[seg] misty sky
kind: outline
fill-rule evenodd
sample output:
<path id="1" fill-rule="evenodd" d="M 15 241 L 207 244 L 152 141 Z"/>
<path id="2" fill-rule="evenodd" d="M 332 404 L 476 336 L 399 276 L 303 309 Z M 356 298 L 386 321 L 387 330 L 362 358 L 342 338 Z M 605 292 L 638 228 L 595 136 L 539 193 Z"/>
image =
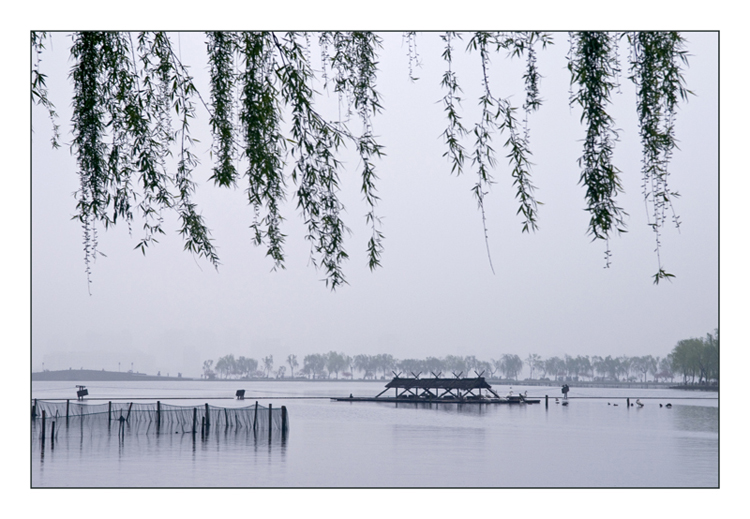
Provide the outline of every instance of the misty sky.
<path id="1" fill-rule="evenodd" d="M 202 162 L 193 175 L 199 186 L 195 198 L 213 235 L 222 264 L 217 272 L 208 262 L 184 252 L 174 217 L 168 216 L 167 235 L 144 256 L 133 249 L 141 237 L 138 219 L 129 235 L 126 224 L 99 233 L 99 249 L 106 255 L 93 265 L 91 295 L 87 289 L 81 229 L 75 220 L 76 163 L 68 150 L 70 121 L 69 37 L 58 33 L 42 59 L 52 100 L 59 114 L 64 146 L 55 152 L 50 145 L 51 128 L 44 108 L 34 107 L 31 180 L 32 370 L 79 368 L 126 370 L 199 375 L 202 361 L 230 353 L 259 359 L 271 353 L 278 368 L 289 353 L 303 355 L 337 350 L 351 355 L 389 353 L 400 359 L 470 354 L 486 361 L 506 353 L 551 355 L 666 355 L 680 339 L 704 335 L 718 326 L 718 34 L 686 33 L 691 64 L 685 73 L 688 88 L 697 94 L 679 108 L 676 131 L 680 146 L 671 165 L 670 187 L 682 195 L 674 205 L 682 223 L 679 232 L 668 222 L 662 237 L 662 263 L 676 278 L 655 287 L 651 277 L 658 270 L 654 238 L 641 190 L 640 153 L 633 86 L 625 68 L 612 110 L 621 132 L 615 155 L 626 192 L 617 199 L 628 214 L 628 233 L 611 240 L 612 266 L 605 270 L 605 244 L 590 240 L 577 158 L 582 154 L 580 110 L 569 106 L 568 42 L 566 33 L 554 33 L 555 44 L 539 54 L 543 107 L 530 118 L 533 178 L 540 206 L 538 232 L 524 235 L 501 134 L 494 138 L 499 162 L 494 172 L 496 183 L 486 200 L 490 252 L 495 273 L 490 270 L 480 214 L 470 191 L 476 179 L 470 166 L 462 177 L 452 176 L 440 135 L 447 123 L 441 106 L 442 44 L 437 34 L 420 34 L 417 39 L 420 68 L 415 69 L 416 82 L 409 81 L 409 59 L 400 33 L 385 34 L 378 84 L 384 110 L 373 122 L 387 155 L 376 163 L 385 249 L 381 269 L 371 273 L 366 264 L 366 207 L 359 192 L 358 157 L 346 153 L 341 195 L 346 208 L 344 220 L 352 230 L 345 247 L 351 258 L 344 267 L 349 284 L 332 293 L 309 262 L 309 244 L 303 240 L 305 229 L 291 196 L 285 208 L 286 270 L 271 272 L 272 262 L 251 241 L 252 212 L 245 202 L 242 183 L 236 191 L 212 187 L 207 115 L 201 106 L 193 126 Z M 478 54 L 464 54 L 465 41 L 457 43 L 458 80 L 464 91 L 464 124 L 476 121 L 481 69 Z M 510 96 L 515 106 L 523 104 L 522 62 L 495 55 L 489 72 L 495 96 Z M 201 86 L 207 83 L 202 34 L 182 35 L 179 51 Z M 321 104 L 336 113 L 336 97 Z"/>

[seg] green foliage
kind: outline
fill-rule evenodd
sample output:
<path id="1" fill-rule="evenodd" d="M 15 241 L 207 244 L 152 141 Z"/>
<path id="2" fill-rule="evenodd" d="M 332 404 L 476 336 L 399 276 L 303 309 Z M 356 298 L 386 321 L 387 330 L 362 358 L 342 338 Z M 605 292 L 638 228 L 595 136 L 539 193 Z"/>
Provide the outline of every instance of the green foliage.
<path id="1" fill-rule="evenodd" d="M 322 354 L 313 354 L 311 355 L 306 355 L 303 360 L 303 367 L 301 371 L 304 374 L 310 375 L 314 379 L 319 378 L 324 373 L 326 365 L 326 356 Z"/>
<path id="2" fill-rule="evenodd" d="M 329 373 L 335 373 L 337 378 L 339 378 L 339 373 L 347 368 L 349 363 L 348 357 L 343 354 L 334 351 L 330 351 L 326 356 L 326 368 Z"/>
<path id="3" fill-rule="evenodd" d="M 687 54 L 684 48 L 684 39 L 676 32 L 640 32 L 627 35 L 631 46 L 630 68 L 631 74 L 630 79 L 635 83 L 637 90 L 637 109 L 643 154 L 642 165 L 643 193 L 647 206 L 650 210 L 649 222 L 655 234 L 658 272 L 654 277 L 654 283 L 658 284 L 661 279 L 669 279 L 674 276 L 663 270 L 660 255 L 660 233 L 669 211 L 677 228 L 680 223 L 671 201 L 680 195 L 670 190 L 668 183 L 668 167 L 673 151 L 677 147 L 674 128 L 678 97 L 686 101 L 690 92 L 685 86 L 680 63 L 687 65 Z"/>
<path id="4" fill-rule="evenodd" d="M 294 378 L 294 371 L 299 365 L 296 355 L 292 354 L 289 354 L 287 358 L 287 363 L 290 367 L 291 377 Z"/>
<path id="5" fill-rule="evenodd" d="M 580 183 L 586 186 L 587 210 L 590 214 L 589 233 L 596 239 L 608 240 L 613 231 L 625 232 L 624 218 L 626 214 L 615 202 L 616 195 L 622 191 L 619 170 L 612 162 L 614 143 L 619 139 L 613 118 L 607 112 L 613 90 L 617 85 L 615 79 L 620 67 L 616 51 L 616 35 L 603 32 L 583 32 L 571 34 L 571 52 L 568 65 L 571 75 L 571 83 L 577 87 L 570 100 L 571 104 L 578 104 L 582 109 L 581 120 L 586 126 L 583 155 L 579 159 L 579 164 L 582 168 Z M 609 247 L 607 247 L 607 265 L 609 265 Z"/>
<path id="6" fill-rule="evenodd" d="M 41 54 L 44 49 L 44 41 L 47 36 L 47 32 L 31 32 L 31 48 L 34 59 L 33 60 L 31 72 L 31 99 L 32 103 L 41 105 L 47 110 L 49 118 L 52 124 L 52 133 L 51 144 L 55 149 L 60 147 L 59 141 L 60 137 L 59 128 L 57 121 L 58 116 L 55 110 L 54 104 L 48 99 L 48 91 L 46 85 L 46 75 L 40 72 L 41 60 Z"/>
<path id="7" fill-rule="evenodd" d="M 90 280 L 90 265 L 97 255 L 96 223 L 102 223 L 105 229 L 123 219 L 129 223 L 133 220 L 133 208 L 137 206 L 144 217 L 145 238 L 135 247 L 143 250 L 154 240 L 154 234 L 163 234 L 160 212 L 164 209 L 176 209 L 181 221 L 180 233 L 185 239 L 185 249 L 207 258 L 217 267 L 218 261 L 208 230 L 191 199 L 196 186 L 190 177 L 197 160 L 190 150 L 189 120 L 195 116 L 192 97 L 196 92 L 190 77 L 175 58 L 168 39 L 162 32 L 153 36 L 141 35 L 136 50 L 128 33 L 85 32 L 74 34 L 71 52 L 74 62 L 71 74 L 74 88 L 73 103 L 73 147 L 79 167 L 80 188 L 76 193 L 78 213 L 76 217 L 83 226 L 86 270 Z M 176 174 L 166 172 L 165 160 L 172 142 L 169 113 L 173 108 L 179 120 L 180 151 Z M 139 175 L 140 192 L 134 187 L 132 176 Z M 140 54 L 141 68 L 137 68 L 135 51 Z M 158 66 L 151 62 L 158 58 Z"/>
<path id="8" fill-rule="evenodd" d="M 703 339 L 692 339 L 681 341 L 669 355 L 662 357 L 649 355 L 639 356 L 570 356 L 542 358 L 539 354 L 529 354 L 526 360 L 529 374 L 527 378 L 533 380 L 535 370 L 542 375 L 536 378 L 551 380 L 585 380 L 648 382 L 650 375 L 654 381 L 673 379 L 675 373 L 682 373 L 686 382 L 689 376 L 694 381 L 696 376 L 703 381 L 718 381 L 718 330 Z M 352 357 L 340 352 L 307 354 L 303 360 L 303 368 L 297 374 L 313 379 L 339 378 L 340 372 L 347 369 L 351 372 L 344 376 L 353 376 L 354 370 L 359 370 L 362 379 L 389 378 L 394 370 L 398 370 L 400 376 L 441 377 L 459 376 L 463 378 L 478 376 L 493 378 L 496 372 L 508 380 L 520 380 L 524 362 L 517 354 L 502 354 L 499 359 L 481 360 L 474 356 L 448 355 L 442 358 L 435 357 L 398 359 L 389 354 L 359 354 Z M 214 367 L 213 360 L 203 362 L 203 373 L 208 379 L 216 371 L 222 378 L 237 377 L 269 377 L 273 368 L 273 355 L 262 358 L 264 371 L 258 371 L 258 360 L 230 354 L 219 358 Z M 296 354 L 289 354 L 286 359 L 293 379 L 299 365 Z M 277 372 L 277 377 L 283 378 L 286 368 L 282 366 Z"/>
<path id="9" fill-rule="evenodd" d="M 680 340 L 670 353 L 671 365 L 674 371 L 683 375 L 683 382 L 688 383 L 688 377 L 693 384 L 698 376 L 698 383 L 707 383 L 719 380 L 719 332 L 717 328 L 713 334 L 709 333 L 705 338 L 693 338 Z"/>
<path id="10" fill-rule="evenodd" d="M 346 145 L 357 151 L 361 166 L 361 192 L 368 209 L 364 217 L 371 233 L 366 247 L 370 270 L 381 265 L 384 238 L 377 212 L 376 163 L 385 153 L 375 137 L 373 119 L 383 108 L 376 86 L 382 38 L 373 32 L 316 32 L 325 88 L 335 92 L 346 109 L 343 120 L 328 120 L 316 110 L 315 74 L 311 56 L 311 34 L 260 32 L 210 32 L 205 35 L 210 84 L 210 101 L 205 103 L 187 69 L 173 51 L 169 32 L 145 32 L 134 34 L 113 32 L 73 33 L 71 79 L 74 87 L 71 148 L 77 160 L 80 188 L 76 193 L 78 221 L 82 224 L 86 270 L 90 284 L 91 264 L 98 254 L 97 229 L 125 221 L 130 226 L 137 214 L 143 221 L 143 237 L 135 247 L 143 252 L 163 233 L 163 211 L 176 211 L 185 250 L 206 258 L 218 269 L 219 261 L 209 230 L 192 198 L 196 188 L 191 176 L 199 162 L 189 128 L 200 105 L 208 112 L 212 138 L 212 179 L 217 187 L 237 187 L 243 175 L 248 203 L 252 208 L 253 241 L 265 247 L 275 269 L 285 267 L 281 209 L 289 185 L 307 229 L 312 264 L 323 270 L 326 284 L 334 290 L 346 282 L 342 264 L 349 258 L 343 243 L 347 232 L 340 197 L 341 153 Z M 538 205 L 531 177 L 529 114 L 541 108 L 541 75 L 537 67 L 537 50 L 553 43 L 551 35 L 537 32 L 483 32 L 467 34 L 466 52 L 478 54 L 481 73 L 480 116 L 471 125 L 461 116 L 461 90 L 454 66 L 456 42 L 464 39 L 464 33 L 443 32 L 445 72 L 441 81 L 446 127 L 442 134 L 452 173 L 462 174 L 470 165 L 477 177 L 472 193 L 480 210 L 489 260 L 489 238 L 485 210 L 497 163 L 494 139 L 502 133 L 524 233 L 538 229 Z M 607 241 L 606 266 L 610 263 L 609 239 L 614 232 L 625 232 L 625 212 L 615 201 L 622 188 L 619 170 L 612 161 L 618 131 L 608 110 L 620 70 L 618 42 L 624 34 L 603 32 L 570 32 L 571 105 L 579 106 L 586 133 L 580 164 L 591 236 Z M 674 123 L 678 101 L 688 96 L 680 64 L 688 64 L 683 39 L 678 33 L 640 32 L 626 34 L 630 43 L 629 78 L 635 83 L 643 156 L 643 190 L 656 236 L 658 269 L 654 282 L 675 277 L 662 269 L 659 235 L 668 211 L 679 226 L 672 203 L 678 194 L 668 189 L 669 163 L 676 145 Z M 525 60 L 523 79 L 525 97 L 522 106 L 512 106 L 510 95 L 498 96 L 490 86 L 491 58 L 498 53 Z M 53 125 L 52 146 L 59 146 L 59 126 L 40 66 L 48 33 L 32 33 L 31 102 L 45 108 Z M 405 33 L 411 80 L 420 61 L 416 49 L 418 33 Z M 359 131 L 350 130 L 354 114 Z"/>
<path id="11" fill-rule="evenodd" d="M 213 109 L 210 120 L 211 129 L 214 137 L 213 152 L 216 156 L 216 162 L 211 179 L 218 185 L 226 187 L 235 185 L 237 174 L 234 164 L 236 157 L 234 137 L 235 131 L 233 123 L 234 115 L 234 86 L 236 82 L 234 71 L 234 63 L 235 43 L 233 34 L 221 32 L 208 32 L 207 37 L 207 46 L 211 86 L 211 105 Z"/>

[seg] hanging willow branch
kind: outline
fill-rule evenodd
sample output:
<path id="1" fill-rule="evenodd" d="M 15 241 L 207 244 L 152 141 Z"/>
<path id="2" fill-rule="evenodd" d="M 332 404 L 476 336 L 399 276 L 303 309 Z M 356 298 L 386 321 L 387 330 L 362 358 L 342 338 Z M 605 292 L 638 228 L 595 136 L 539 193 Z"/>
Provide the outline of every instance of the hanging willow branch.
<path id="1" fill-rule="evenodd" d="M 41 55 L 45 47 L 44 42 L 47 37 L 47 32 L 31 32 L 31 47 L 33 56 L 33 60 L 31 72 L 31 99 L 32 103 L 42 105 L 47 111 L 52 127 L 51 146 L 56 149 L 60 147 L 59 141 L 60 137 L 59 126 L 57 122 L 57 115 L 54 104 L 48 99 L 48 92 L 46 84 L 46 75 L 40 71 L 41 63 Z"/>
<path id="2" fill-rule="evenodd" d="M 276 67 L 274 55 L 274 42 L 269 33 L 243 33 L 240 37 L 238 50 L 243 66 L 240 78 L 241 85 L 240 118 L 244 140 L 244 157 L 247 161 L 247 194 L 249 202 L 254 209 L 255 216 L 252 225 L 256 245 L 267 244 L 267 253 L 274 261 L 274 268 L 284 268 L 283 244 L 286 236 L 281 232 L 282 217 L 278 206 L 286 197 L 283 172 L 286 143 L 280 128 L 282 116 L 274 74 Z M 265 210 L 265 215 L 260 217 L 261 210 Z"/>
<path id="3" fill-rule="evenodd" d="M 163 211 L 172 209 L 178 216 L 185 249 L 208 259 L 216 268 L 220 263 L 209 230 L 192 199 L 196 185 L 191 176 L 199 163 L 189 126 L 201 105 L 208 112 L 211 134 L 212 181 L 220 187 L 237 187 L 243 175 L 252 216 L 253 242 L 265 246 L 275 269 L 284 267 L 281 203 L 287 198 L 286 183 L 294 183 L 294 197 L 306 226 L 312 264 L 324 271 L 326 284 L 334 289 L 346 283 L 342 265 L 348 257 L 343 236 L 349 231 L 341 217 L 344 209 L 339 196 L 342 148 L 349 145 L 358 154 L 361 166 L 361 191 L 367 207 L 365 218 L 371 233 L 367 246 L 369 268 L 380 267 L 384 240 L 377 208 L 376 162 L 385 154 L 375 135 L 373 119 L 383 108 L 376 88 L 381 37 L 371 32 L 318 32 L 323 84 L 337 94 L 345 112 L 342 120 L 327 119 L 316 110 L 310 34 L 259 32 L 206 32 L 211 99 L 205 103 L 190 74 L 173 49 L 168 32 L 140 32 L 135 39 L 129 33 L 85 32 L 73 34 L 71 79 L 74 87 L 71 148 L 77 160 L 80 186 L 76 194 L 76 217 L 82 224 L 87 278 L 91 282 L 91 264 L 99 254 L 96 228 L 125 221 L 129 228 L 136 215 L 142 218 L 144 235 L 135 247 L 143 252 L 163 233 Z M 480 117 L 471 125 L 465 125 L 461 113 L 462 93 L 454 66 L 456 42 L 463 38 L 462 33 L 441 33 L 446 70 L 441 79 L 446 127 L 442 134 L 452 173 L 462 174 L 470 162 L 477 178 L 473 191 L 481 216 L 490 264 L 486 199 L 498 168 L 494 139 L 502 133 L 524 233 L 538 229 L 538 205 L 531 176 L 529 117 L 542 106 L 537 50 L 553 43 L 550 34 L 534 32 L 478 32 L 468 35 L 467 51 L 479 53 L 481 72 Z M 612 91 L 619 86 L 618 34 L 602 32 L 570 33 L 571 105 L 579 106 L 586 134 L 579 162 L 591 237 L 607 242 L 606 267 L 610 264 L 609 238 L 625 230 L 625 213 L 615 200 L 622 191 L 621 173 L 612 160 L 619 133 L 609 112 Z M 672 201 L 679 195 L 668 187 L 669 164 L 676 145 L 674 124 L 678 101 L 688 98 L 680 65 L 688 65 L 683 38 L 677 33 L 639 33 L 626 34 L 630 45 L 630 79 L 635 83 L 643 158 L 643 193 L 656 239 L 658 269 L 654 282 L 673 277 L 661 264 L 660 233 L 669 212 L 679 227 Z M 509 97 L 495 96 L 491 78 L 497 70 L 490 57 L 498 53 L 526 60 L 522 81 L 526 96 L 520 108 L 512 105 Z M 41 64 L 48 33 L 32 33 L 31 102 L 45 108 L 53 125 L 52 146 L 59 144 L 57 115 L 49 98 Z M 420 63 L 416 48 L 417 33 L 405 33 L 411 80 Z"/>
<path id="4" fill-rule="evenodd" d="M 682 37 L 676 33 L 650 32 L 628 34 L 631 47 L 630 67 L 631 73 L 630 79 L 635 83 L 637 90 L 637 109 L 643 154 L 642 162 L 643 192 L 650 224 L 655 234 L 658 270 L 654 277 L 654 284 L 675 276 L 666 272 L 661 262 L 661 231 L 667 218 L 667 211 L 671 212 L 675 226 L 679 229 L 680 223 L 671 201 L 680 195 L 670 189 L 668 183 L 668 166 L 674 150 L 677 146 L 674 131 L 674 124 L 678 97 L 685 101 L 690 93 L 685 86 L 680 63 L 687 65 L 687 55 Z"/>
<path id="5" fill-rule="evenodd" d="M 602 32 L 571 33 L 571 53 L 568 66 L 571 73 L 571 83 L 577 86 L 577 91 L 573 93 L 570 103 L 579 105 L 582 109 L 581 120 L 586 126 L 583 155 L 578 162 L 583 169 L 579 181 L 586 187 L 587 210 L 590 214 L 589 231 L 593 238 L 607 241 L 607 267 L 610 255 L 608 241 L 614 231 L 621 233 L 626 232 L 624 218 L 628 215 L 616 204 L 616 195 L 623 191 L 618 168 L 612 162 L 615 142 L 619 139 L 614 120 L 607 111 L 613 90 L 617 85 L 615 78 L 620 68 L 615 43 L 616 35 Z"/>

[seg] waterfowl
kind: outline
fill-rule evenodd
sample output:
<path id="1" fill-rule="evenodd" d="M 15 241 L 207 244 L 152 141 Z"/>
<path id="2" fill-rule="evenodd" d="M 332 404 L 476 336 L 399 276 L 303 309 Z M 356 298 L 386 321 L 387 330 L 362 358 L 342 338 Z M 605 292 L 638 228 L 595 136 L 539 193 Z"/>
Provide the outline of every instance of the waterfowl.
<path id="1" fill-rule="evenodd" d="M 637 398 L 636 403 L 639 407 L 643 407 L 645 405 L 638 399 Z"/>
<path id="2" fill-rule="evenodd" d="M 671 405 L 673 404 L 670 403 L 666 404 L 667 409 L 668 408 L 670 408 L 673 406 Z"/>

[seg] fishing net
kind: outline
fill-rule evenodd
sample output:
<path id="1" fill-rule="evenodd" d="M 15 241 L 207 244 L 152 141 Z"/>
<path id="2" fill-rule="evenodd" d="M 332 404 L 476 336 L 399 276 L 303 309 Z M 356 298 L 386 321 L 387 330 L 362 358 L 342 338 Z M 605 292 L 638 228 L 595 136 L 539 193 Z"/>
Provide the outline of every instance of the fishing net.
<path id="1" fill-rule="evenodd" d="M 191 406 L 181 406 L 158 403 L 123 403 L 89 404 L 36 400 L 32 408 L 33 429 L 41 431 L 41 420 L 46 420 L 46 435 L 51 434 L 51 423 L 55 421 L 60 424 L 64 421 L 67 427 L 72 419 L 80 422 L 81 427 L 97 428 L 97 426 L 106 427 L 108 431 L 114 426 L 126 428 L 131 432 L 145 433 L 154 432 L 201 432 L 203 428 L 246 429 L 257 431 L 286 431 L 289 426 L 286 409 L 261 406 L 257 404 L 245 407 L 234 407 L 230 408 L 207 405 Z M 56 432 L 62 429 L 58 426 Z"/>

